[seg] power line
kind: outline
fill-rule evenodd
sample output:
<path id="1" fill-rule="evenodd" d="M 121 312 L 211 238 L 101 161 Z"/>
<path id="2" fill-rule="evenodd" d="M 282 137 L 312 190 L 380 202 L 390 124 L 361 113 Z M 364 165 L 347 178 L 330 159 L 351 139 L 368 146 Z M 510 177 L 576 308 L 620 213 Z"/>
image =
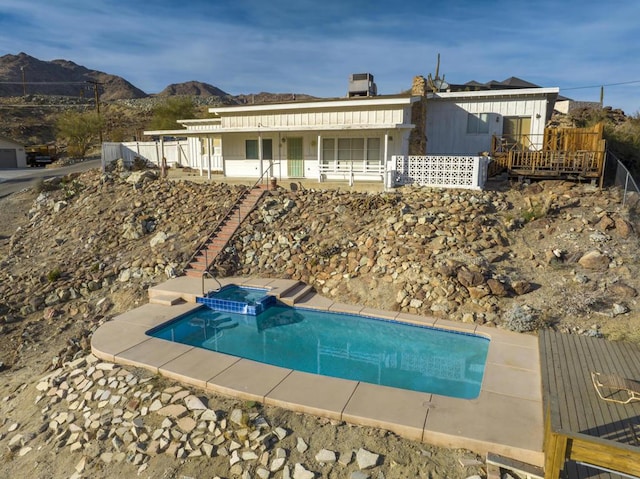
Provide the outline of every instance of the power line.
<path id="1" fill-rule="evenodd" d="M 92 83 L 88 81 L 69 81 L 47 82 L 32 82 L 4 81 L 0 81 L 0 84 L 7 84 L 20 85 L 24 84 L 31 85 L 43 85 L 66 84 L 81 84 Z"/>
<path id="2" fill-rule="evenodd" d="M 571 90 L 583 89 L 596 88 L 614 86 L 624 85 L 631 84 L 640 83 L 640 80 L 635 80 L 631 81 L 621 82 L 605 84 L 601 84 L 589 86 L 585 86 L 566 88 L 561 88 L 562 91 Z"/>

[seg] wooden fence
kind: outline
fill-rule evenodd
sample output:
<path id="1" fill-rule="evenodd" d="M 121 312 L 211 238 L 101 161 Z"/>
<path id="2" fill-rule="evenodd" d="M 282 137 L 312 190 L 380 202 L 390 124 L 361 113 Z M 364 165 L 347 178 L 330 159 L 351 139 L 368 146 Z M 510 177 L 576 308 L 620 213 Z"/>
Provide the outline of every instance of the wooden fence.
<path id="1" fill-rule="evenodd" d="M 540 148 L 536 148 L 531 145 L 540 143 L 532 140 L 532 135 L 522 135 L 506 137 L 494 137 L 492 143 L 492 156 L 496 162 L 490 174 L 505 170 L 512 176 L 548 178 L 598 179 L 602 181 L 604 168 L 606 143 L 603 137 L 603 124 L 600 123 L 588 128 L 547 128 L 544 133 Z"/>

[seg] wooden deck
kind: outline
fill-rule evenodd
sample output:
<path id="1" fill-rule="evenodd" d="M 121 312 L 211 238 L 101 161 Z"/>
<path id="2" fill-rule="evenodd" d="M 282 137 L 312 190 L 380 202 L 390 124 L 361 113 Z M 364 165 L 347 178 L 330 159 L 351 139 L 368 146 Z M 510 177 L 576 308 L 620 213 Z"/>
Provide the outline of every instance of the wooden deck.
<path id="1" fill-rule="evenodd" d="M 545 479 L 562 477 L 572 479 L 609 479 L 640 476 L 640 448 L 635 442 L 629 425 L 640 423 L 640 401 L 625 405 L 602 400 L 597 395 L 591 380 L 591 371 L 618 374 L 627 378 L 640 379 L 640 346 L 623 342 L 612 342 L 601 339 L 575 335 L 561 334 L 546 330 L 540 332 L 539 337 L 545 418 Z M 601 469 L 623 472 L 627 475 L 605 472 Z M 579 463 L 591 464 L 599 468 L 583 466 Z"/>
<path id="2" fill-rule="evenodd" d="M 603 137 L 604 125 L 600 123 L 587 128 L 545 128 L 543 135 L 520 134 L 520 135 L 492 136 L 491 155 L 494 161 L 489 170 L 489 175 L 492 176 L 506 170 L 510 177 L 549 179 L 598 180 L 602 183 L 605 161 L 606 143 Z"/>

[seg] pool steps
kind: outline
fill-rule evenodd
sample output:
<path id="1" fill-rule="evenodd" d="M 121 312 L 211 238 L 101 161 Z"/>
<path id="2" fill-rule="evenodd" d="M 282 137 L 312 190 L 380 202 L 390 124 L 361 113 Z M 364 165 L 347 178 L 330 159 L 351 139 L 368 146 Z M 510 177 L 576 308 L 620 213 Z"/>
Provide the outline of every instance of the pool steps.
<path id="1" fill-rule="evenodd" d="M 276 294 L 277 299 L 284 304 L 289 306 L 293 306 L 298 303 L 307 296 L 312 293 L 314 293 L 313 287 L 305 284 L 301 282 L 296 282 L 291 286 Z"/>
<path id="2" fill-rule="evenodd" d="M 159 294 L 155 295 L 149 294 L 149 302 L 151 303 L 163 305 L 168 306 L 172 306 L 185 302 L 181 295 L 177 295 Z"/>

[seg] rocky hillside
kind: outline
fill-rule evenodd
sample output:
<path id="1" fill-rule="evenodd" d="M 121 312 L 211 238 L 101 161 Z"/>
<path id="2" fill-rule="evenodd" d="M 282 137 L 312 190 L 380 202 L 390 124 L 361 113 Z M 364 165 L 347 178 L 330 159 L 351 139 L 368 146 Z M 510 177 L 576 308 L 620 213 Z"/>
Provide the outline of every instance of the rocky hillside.
<path id="1" fill-rule="evenodd" d="M 640 315 L 635 298 L 640 285 L 640 269 L 636 209 L 622 209 L 618 191 L 565 182 L 547 182 L 479 192 L 405 188 L 389 193 L 349 193 L 336 190 L 281 189 L 271 193 L 253 213 L 217 265 L 220 274 L 294 278 L 312 285 L 319 292 L 340 301 L 525 331 L 543 327 L 640 341 Z M 43 184 L 21 228 L 5 237 L 0 273 L 1 340 L 13 342 L 15 347 L 1 349 L 5 366 L 16 364 L 24 347 L 42 341 L 42 327 L 91 327 L 112 314 L 133 305 L 129 300 L 144 301 L 146 287 L 180 273 L 186 261 L 241 188 L 222 184 L 209 185 L 156 179 L 154 171 L 125 172 L 102 175 L 96 172 Z M 10 230 L 16 219 L 4 222 Z"/>
<path id="2" fill-rule="evenodd" d="M 121 77 L 94 70 L 91 70 L 67 60 L 42 61 L 23 53 L 16 55 L 8 54 L 0 57 L 0 79 L 5 82 L 17 82 L 13 84 L 0 84 L 0 96 L 20 96 L 25 93 L 30 94 L 51 95 L 94 98 L 94 85 L 87 82 L 98 82 L 102 100 L 107 101 L 125 98 L 141 98 L 148 95 Z"/>
<path id="3" fill-rule="evenodd" d="M 0 389 L 0 446 L 4 452 L 0 476 L 17 477 L 25 467 L 35 468 L 38 477 L 168 477 L 243 474 L 271 467 L 298 471 L 299 477 L 341 477 L 362 467 L 353 450 L 377 459 L 374 468 L 388 478 L 417 477 L 420 470 L 434 477 L 465 478 L 482 472 L 482 462 L 466 451 L 450 451 L 402 440 L 383 431 L 352 427 L 201 393 L 144 373 L 99 362 L 88 354 L 92 332 L 104 321 L 147 301 L 147 288 L 180 273 L 190 255 L 240 190 L 240 186 L 159 179 L 154 171 L 93 172 L 42 183 L 38 188 L 0 199 Z M 632 201 L 622 208 L 619 192 L 566 182 L 543 182 L 530 185 L 491 181 L 485 192 L 403 188 L 389 193 L 352 193 L 336 190 L 281 188 L 268 194 L 242 226 L 216 266 L 218 273 L 301 279 L 324 295 L 343 302 L 477 323 L 529 333 L 546 326 L 571 334 L 585 334 L 640 342 L 640 307 L 636 301 L 640 280 L 637 204 Z M 250 438 L 247 452 L 232 454 L 242 434 L 271 438 L 269 451 Z M 321 459 L 339 452 L 340 460 L 323 465 Z M 460 467 L 461 458 L 475 467 Z"/>
<path id="4" fill-rule="evenodd" d="M 233 96 L 212 85 L 197 81 L 169 85 L 158 94 L 150 95 L 137 88 L 123 78 L 83 67 L 67 60 L 42 61 L 23 53 L 16 55 L 8 54 L 0 57 L 0 134 L 27 145 L 56 141 L 55 123 L 59 115 L 68 110 L 82 111 L 95 109 L 94 86 L 91 82 L 98 82 L 101 114 L 105 122 L 104 141 L 128 141 L 141 137 L 141 133 L 147 128 L 154 108 L 172 95 L 189 96 L 204 116 L 208 106 L 229 105 L 247 103 L 267 103 L 290 100 L 297 96 L 290 93 L 274 94 L 270 93 L 248 94 Z M 297 95 L 299 100 L 313 98 L 308 95 Z"/>
<path id="5" fill-rule="evenodd" d="M 223 98 L 230 97 L 231 95 L 212 85 L 205 83 L 194 81 L 191 81 L 178 84 L 172 84 L 168 86 L 156 96 L 162 97 L 180 95 L 178 96 L 218 97 Z"/>

